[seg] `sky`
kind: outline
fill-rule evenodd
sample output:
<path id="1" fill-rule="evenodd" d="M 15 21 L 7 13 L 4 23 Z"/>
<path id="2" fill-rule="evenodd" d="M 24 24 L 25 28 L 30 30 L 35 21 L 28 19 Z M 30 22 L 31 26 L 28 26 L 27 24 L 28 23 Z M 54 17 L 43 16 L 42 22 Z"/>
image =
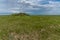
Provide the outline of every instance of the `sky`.
<path id="1" fill-rule="evenodd" d="M 40 14 L 47 15 L 60 15 L 60 0 L 0 0 L 0 14 L 9 14 L 22 12 L 26 12 L 27 13 L 39 15 L 39 14 L 42 15 Z"/>

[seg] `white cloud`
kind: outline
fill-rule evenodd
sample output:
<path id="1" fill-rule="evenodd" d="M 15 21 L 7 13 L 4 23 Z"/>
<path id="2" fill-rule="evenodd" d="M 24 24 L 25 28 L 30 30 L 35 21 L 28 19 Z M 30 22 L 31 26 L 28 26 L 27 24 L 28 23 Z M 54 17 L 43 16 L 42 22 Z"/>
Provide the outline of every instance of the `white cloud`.
<path id="1" fill-rule="evenodd" d="M 49 14 L 53 14 L 57 15 L 60 14 L 60 2 L 57 2 L 49 1 L 50 5 L 53 5 L 51 11 L 50 9 Z"/>
<path id="2" fill-rule="evenodd" d="M 33 10 L 34 13 L 34 9 L 35 11 L 40 11 L 40 12 L 42 11 L 43 12 L 45 13 L 51 14 L 51 13 L 60 13 L 60 2 L 49 0 L 48 1 L 47 0 L 16 0 L 16 1 L 13 1 L 14 3 L 13 5 L 11 4 L 10 6 L 12 6 L 9 10 L 11 10 L 11 12 L 15 13 L 15 12 L 28 12 L 30 10 L 30 13 L 32 13 L 32 11 L 31 10 Z M 47 4 L 46 2 L 48 2 Z M 12 0 L 11 0 L 12 1 Z M 46 3 L 46 4 L 45 4 Z M 47 11 L 46 11 L 47 10 Z"/>
<path id="3" fill-rule="evenodd" d="M 19 11 L 13 10 L 10 11 L 13 13 L 19 13 Z"/>

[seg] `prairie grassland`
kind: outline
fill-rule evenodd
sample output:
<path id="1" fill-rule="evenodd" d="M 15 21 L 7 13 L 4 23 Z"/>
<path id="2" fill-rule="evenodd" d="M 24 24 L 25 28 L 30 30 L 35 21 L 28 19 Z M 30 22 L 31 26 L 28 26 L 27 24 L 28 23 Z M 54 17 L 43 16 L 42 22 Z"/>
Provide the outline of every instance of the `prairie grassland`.
<path id="1" fill-rule="evenodd" d="M 60 16 L 0 16 L 0 40 L 60 40 Z"/>

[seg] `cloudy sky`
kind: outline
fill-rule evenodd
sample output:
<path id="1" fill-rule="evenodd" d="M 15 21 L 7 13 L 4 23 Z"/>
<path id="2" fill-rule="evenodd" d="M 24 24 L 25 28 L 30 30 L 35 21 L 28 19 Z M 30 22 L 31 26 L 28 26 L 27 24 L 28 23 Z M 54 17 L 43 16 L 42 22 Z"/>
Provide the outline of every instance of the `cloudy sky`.
<path id="1" fill-rule="evenodd" d="M 15 13 L 24 12 L 34 14 L 38 14 L 51 15 L 51 14 L 54 15 L 59 15 L 60 13 L 60 0 L 0 0 L 0 14 L 8 14 Z"/>

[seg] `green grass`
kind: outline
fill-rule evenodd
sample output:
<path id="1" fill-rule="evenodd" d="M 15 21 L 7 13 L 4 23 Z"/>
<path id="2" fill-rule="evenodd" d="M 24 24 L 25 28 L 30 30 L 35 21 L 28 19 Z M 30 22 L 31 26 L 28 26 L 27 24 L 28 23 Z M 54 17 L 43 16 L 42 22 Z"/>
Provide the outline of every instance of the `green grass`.
<path id="1" fill-rule="evenodd" d="M 0 40 L 60 40 L 60 16 L 0 16 Z"/>

